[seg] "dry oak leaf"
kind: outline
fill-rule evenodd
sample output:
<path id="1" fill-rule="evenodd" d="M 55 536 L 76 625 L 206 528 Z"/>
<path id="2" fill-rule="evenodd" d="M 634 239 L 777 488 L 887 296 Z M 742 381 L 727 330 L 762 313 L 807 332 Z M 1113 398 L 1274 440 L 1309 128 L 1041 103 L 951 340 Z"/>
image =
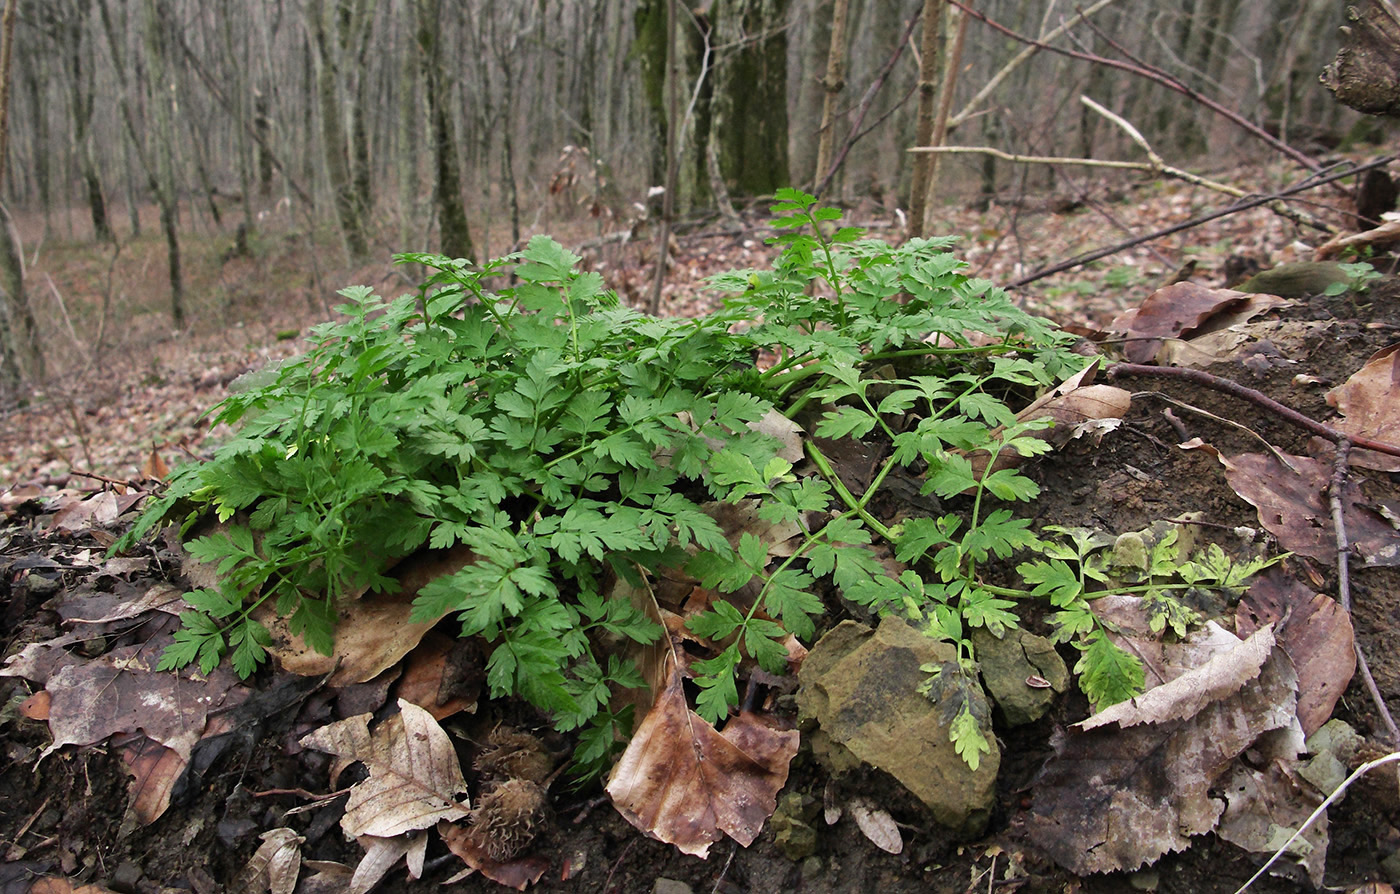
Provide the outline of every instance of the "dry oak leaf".
<path id="1" fill-rule="evenodd" d="M 330 675 L 329 685 L 338 686 L 369 681 L 397 663 L 413 649 L 442 616 L 417 621 L 411 620 L 414 599 L 420 588 L 438 577 L 454 573 L 473 561 L 474 553 L 460 545 L 449 550 L 429 551 L 408 558 L 393 570 L 392 575 L 401 583 L 397 592 L 369 594 L 359 599 L 341 599 L 332 655 L 322 655 L 290 631 L 289 619 L 278 616 L 270 603 L 254 615 L 272 633 L 273 643 L 268 650 L 287 671 L 308 676 Z"/>
<path id="2" fill-rule="evenodd" d="M 400 713 L 382 722 L 371 732 L 368 726 L 371 714 L 361 714 L 322 728 L 301 738 L 301 745 L 334 754 L 343 760 L 362 762 L 369 771 L 369 777 L 352 788 L 340 826 L 347 836 L 356 838 L 365 835 L 388 838 L 432 826 L 440 820 L 458 820 L 468 815 L 467 802 L 457 798 L 468 789 L 454 748 L 449 738 L 428 711 L 399 698 Z"/>
<path id="3" fill-rule="evenodd" d="M 705 857 L 712 845 L 727 834 L 742 846 L 750 845 L 775 807 L 777 794 L 786 782 L 789 764 L 798 749 L 799 733 L 772 729 L 752 712 L 742 712 L 728 721 L 723 732 L 718 732 L 688 706 L 679 674 L 672 663 L 669 683 L 656 699 L 610 776 L 606 790 L 620 814 L 638 829 L 689 854 Z"/>
<path id="4" fill-rule="evenodd" d="M 1336 537 L 1329 506 L 1324 497 L 1332 476 L 1332 466 L 1309 457 L 1247 453 L 1228 457 L 1196 438 L 1181 445 L 1182 449 L 1201 449 L 1217 457 L 1226 470 L 1226 481 L 1234 492 L 1257 509 L 1261 525 L 1276 537 L 1283 549 L 1328 562 L 1336 557 Z M 1384 506 L 1378 510 L 1367 503 L 1355 481 L 1350 479 L 1344 489 L 1343 509 L 1348 538 L 1353 548 L 1367 566 L 1400 566 L 1400 532 Z"/>

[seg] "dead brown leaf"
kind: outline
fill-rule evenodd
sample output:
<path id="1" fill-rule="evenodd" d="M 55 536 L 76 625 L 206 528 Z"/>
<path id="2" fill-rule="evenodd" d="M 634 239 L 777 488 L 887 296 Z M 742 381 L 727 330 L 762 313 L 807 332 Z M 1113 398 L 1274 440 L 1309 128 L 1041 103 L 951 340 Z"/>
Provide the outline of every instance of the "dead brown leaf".
<path id="1" fill-rule="evenodd" d="M 481 872 L 483 876 L 499 884 L 522 891 L 539 880 L 549 868 L 551 862 L 541 855 L 532 854 L 502 862 L 492 860 L 481 843 L 472 835 L 469 827 L 444 822 L 439 824 L 438 830 L 449 849 L 466 863 L 469 868 L 448 881 L 460 880 L 473 872 Z"/>
<path id="2" fill-rule="evenodd" d="M 1229 637 L 1222 648 L 1212 649 L 1205 661 L 1129 700 L 1108 707 L 1076 725 L 1086 731 L 1114 722 L 1121 728 L 1146 723 L 1162 723 L 1194 717 L 1206 706 L 1233 695 L 1257 677 L 1276 646 L 1271 624 L 1264 626 L 1244 641 L 1236 639 L 1213 622 L 1207 622 L 1207 634 L 1216 644 L 1224 637 Z M 1184 646 L 1180 643 L 1161 643 L 1162 652 L 1169 655 Z M 1140 643 L 1134 640 L 1129 651 L 1139 652 Z"/>
<path id="3" fill-rule="evenodd" d="M 1274 759 L 1260 771 L 1238 762 L 1222 786 L 1227 805 L 1217 830 L 1219 837 L 1253 853 L 1273 854 L 1303 825 L 1324 796 L 1296 774 L 1286 762 Z M 1290 847 L 1289 852 L 1303 864 L 1314 887 L 1322 886 L 1329 837 L 1327 817 L 1324 812 Z"/>
<path id="4" fill-rule="evenodd" d="M 743 846 L 749 846 L 775 808 L 777 793 L 786 782 L 789 763 L 798 749 L 798 732 L 775 730 L 751 712 L 742 712 L 730 720 L 721 734 L 688 707 L 680 675 L 672 658 L 670 682 L 657 697 L 610 776 L 606 790 L 619 812 L 635 827 L 690 854 L 705 857 L 711 845 L 728 835 Z"/>
<path id="5" fill-rule="evenodd" d="M 1349 435 L 1363 437 L 1392 444 L 1400 444 L 1400 344 L 1392 344 L 1373 354 L 1362 367 L 1344 383 L 1328 392 L 1325 399 L 1344 416 L 1333 426 Z M 1400 471 L 1400 458 L 1362 449 L 1353 449 L 1349 456 L 1350 463 L 1361 467 L 1390 472 Z"/>
<path id="6" fill-rule="evenodd" d="M 427 710 L 437 721 L 462 711 L 475 712 L 477 699 L 456 694 L 459 680 L 454 679 L 460 671 L 451 659 L 459 641 L 438 631 L 429 631 L 408 656 L 396 691 L 397 697 L 405 699 Z M 478 673 L 484 681 L 484 673 L 478 668 Z M 480 692 L 480 682 L 474 688 Z"/>
<path id="7" fill-rule="evenodd" d="M 372 715 L 364 714 L 331 724 L 301 738 L 301 745 L 337 755 L 343 760 L 364 762 L 370 777 L 352 788 L 341 823 L 343 831 L 350 837 L 365 835 L 388 838 L 428 827 L 443 819 L 454 820 L 467 816 L 467 805 L 457 797 L 468 789 L 450 739 L 427 711 L 405 700 L 398 699 L 400 713 L 382 722 L 371 732 L 368 725 Z"/>
<path id="8" fill-rule="evenodd" d="M 367 894 L 398 862 L 406 857 L 410 878 L 417 879 L 421 877 L 425 858 L 428 836 L 423 830 L 387 838 L 370 835 L 359 836 L 358 842 L 365 850 L 365 854 L 355 869 L 348 885 L 348 894 Z"/>
<path id="9" fill-rule="evenodd" d="M 1247 454 L 1227 456 L 1197 441 L 1188 443 L 1191 449 L 1203 449 L 1215 456 L 1225 468 L 1227 482 L 1235 493 L 1257 508 L 1261 524 L 1277 538 L 1284 549 L 1324 561 L 1333 561 L 1336 555 L 1336 539 L 1330 508 L 1324 497 L 1332 474 L 1331 466 L 1312 458 L 1289 455 Z M 1343 509 L 1349 542 L 1367 566 L 1400 566 L 1400 534 L 1394 522 L 1366 502 L 1355 482 L 1349 480 L 1344 490 Z"/>
<path id="10" fill-rule="evenodd" d="M 115 494 L 106 490 L 95 493 L 80 501 L 70 502 L 53 514 L 51 525 L 53 530 L 74 533 L 82 532 L 95 528 L 104 528 L 115 523 L 121 511 Z"/>
<path id="11" fill-rule="evenodd" d="M 1135 309 L 1126 312 L 1113 321 L 1110 329 L 1127 334 L 1128 340 L 1124 347 L 1124 356 L 1132 363 L 1148 363 L 1154 360 L 1164 344 L 1162 339 L 1188 337 L 1202 330 L 1213 317 L 1250 306 L 1252 295 L 1227 289 L 1212 289 L 1189 281 L 1171 284 L 1153 293 Z"/>
<path id="12" fill-rule="evenodd" d="M 263 842 L 230 886 L 231 894 L 262 894 L 269 891 L 273 894 L 290 894 L 294 891 L 301 864 L 300 846 L 306 840 L 289 828 L 276 828 L 263 833 L 260 838 Z"/>
<path id="13" fill-rule="evenodd" d="M 1201 705 L 1182 695 L 1168 700 L 1166 709 L 1143 711 L 1131 704 L 1105 722 L 1053 737 L 1055 753 L 1036 782 L 1027 828 L 1032 840 L 1066 868 L 1079 873 L 1131 870 L 1189 845 L 1191 836 L 1214 829 L 1225 807 L 1210 792 L 1239 756 L 1266 733 L 1294 728 L 1297 678 L 1285 652 L 1275 644 L 1253 675 L 1258 648 L 1268 637 L 1246 643 L 1212 624 L 1195 643 L 1161 645 L 1143 661 L 1165 686 L 1182 679 L 1204 683 L 1199 668 L 1226 668 L 1225 681 L 1214 686 L 1215 699 Z M 1121 630 L 1120 643 L 1133 651 L 1150 639 L 1144 613 L 1124 596 L 1095 600 L 1095 612 L 1103 601 Z M 1153 690 L 1133 701 L 1140 704 Z M 1251 685 L 1236 685 L 1243 676 Z M 1213 666 L 1216 656 L 1228 656 Z"/>
<path id="14" fill-rule="evenodd" d="M 322 655 L 290 631 L 288 619 L 277 617 L 270 607 L 256 615 L 273 636 L 274 644 L 269 650 L 284 668 L 294 673 L 311 676 L 331 674 L 330 686 L 370 681 L 403 658 L 442 617 L 420 621 L 410 621 L 413 601 L 421 587 L 440 576 L 451 574 L 473 561 L 472 551 L 460 545 L 450 550 L 420 554 L 407 559 L 392 572 L 400 583 L 399 591 L 391 594 L 370 594 L 360 599 L 345 599 L 337 620 L 335 644 L 331 655 Z"/>
<path id="15" fill-rule="evenodd" d="M 1275 565 L 1257 576 L 1236 610 L 1235 622 L 1237 635 L 1248 636 L 1264 624 L 1275 623 L 1279 643 L 1288 654 L 1298 674 L 1299 684 L 1297 714 L 1305 736 L 1310 736 L 1330 718 L 1336 703 L 1351 680 L 1356 668 L 1353 625 L 1350 618 L 1337 602 L 1326 595 L 1317 593 Z"/>

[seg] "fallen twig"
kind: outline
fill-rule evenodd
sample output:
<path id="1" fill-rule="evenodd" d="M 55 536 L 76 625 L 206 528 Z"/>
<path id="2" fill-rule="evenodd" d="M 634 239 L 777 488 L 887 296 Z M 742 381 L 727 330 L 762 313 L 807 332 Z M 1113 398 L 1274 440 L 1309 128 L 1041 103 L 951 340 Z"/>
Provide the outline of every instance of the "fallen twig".
<path id="1" fill-rule="evenodd" d="M 1343 171 L 1323 177 L 1310 177 L 1302 183 L 1278 192 L 1241 201 L 1226 207 L 1156 231 L 1082 254 L 1015 280 L 1007 284 L 1006 288 L 1017 288 L 1046 277 L 1075 268 L 1151 240 L 1174 234 L 1235 213 L 1268 204 L 1282 198 L 1319 187 L 1356 174 L 1391 163 L 1400 156 L 1390 155 L 1357 167 L 1349 167 Z"/>
<path id="2" fill-rule="evenodd" d="M 1343 437 L 1337 441 L 1333 472 L 1329 484 L 1329 499 L 1336 541 L 1338 580 L 1338 602 L 1350 619 L 1352 613 L 1349 573 L 1349 556 L 1350 546 L 1345 521 L 1343 494 L 1347 482 L 1348 464 L 1351 442 L 1348 438 Z M 1371 673 L 1361 644 L 1354 640 L 1353 645 L 1362 679 L 1381 718 L 1386 727 L 1390 744 L 1400 744 L 1400 732 Z"/>

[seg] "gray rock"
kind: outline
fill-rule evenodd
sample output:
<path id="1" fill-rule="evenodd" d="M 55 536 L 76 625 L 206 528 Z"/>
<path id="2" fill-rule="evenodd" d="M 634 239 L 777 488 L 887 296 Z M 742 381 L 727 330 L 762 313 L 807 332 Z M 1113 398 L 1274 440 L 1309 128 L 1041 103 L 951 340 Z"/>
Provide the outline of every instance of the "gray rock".
<path id="1" fill-rule="evenodd" d="M 897 618 L 885 618 L 877 629 L 846 620 L 820 639 L 804 661 L 799 677 L 798 705 L 802 716 L 815 719 L 831 740 L 847 749 L 862 761 L 889 774 L 926 805 L 937 822 L 959 834 L 976 835 L 984 829 L 993 807 L 1000 754 L 994 736 L 988 736 L 991 752 L 982 756 L 978 771 L 971 770 L 950 742 L 938 706 L 917 691 L 928 676 L 921 665 L 940 665 L 957 657 L 951 645 L 934 641 Z"/>

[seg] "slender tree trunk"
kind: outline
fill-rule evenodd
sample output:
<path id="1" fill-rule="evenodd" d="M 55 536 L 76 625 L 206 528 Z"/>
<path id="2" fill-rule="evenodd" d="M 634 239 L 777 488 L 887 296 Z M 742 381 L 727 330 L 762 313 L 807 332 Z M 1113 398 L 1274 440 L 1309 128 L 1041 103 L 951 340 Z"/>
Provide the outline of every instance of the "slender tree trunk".
<path id="1" fill-rule="evenodd" d="M 4 290 L 3 315 L 0 324 L 3 328 L 3 356 L 0 360 L 0 380 L 10 391 L 26 380 L 32 382 L 42 379 L 45 373 L 43 354 L 39 344 L 37 326 L 25 294 L 22 262 L 12 231 L 7 209 L 4 218 L 0 220 L 0 287 Z M 4 183 L 8 144 L 8 114 L 11 83 L 10 71 L 17 0 L 6 0 L 0 19 L 0 184 Z"/>
<path id="2" fill-rule="evenodd" d="M 342 119 L 341 104 L 339 100 L 339 74 L 338 53 L 331 43 L 327 25 L 327 14 L 323 0 L 310 0 L 307 5 L 307 15 L 310 20 L 316 61 L 316 91 L 319 105 L 323 154 L 335 209 L 346 248 L 352 262 L 358 262 L 368 256 L 368 242 L 365 232 L 365 222 L 358 203 L 352 178 L 349 149 Z"/>
<path id="3" fill-rule="evenodd" d="M 720 169 L 729 188 L 740 196 L 770 195 L 778 188 L 789 185 L 787 99 L 787 23 L 789 0 L 717 0 L 712 9 L 714 39 L 717 53 L 711 127 L 708 142 L 716 145 Z"/>
<path id="4" fill-rule="evenodd" d="M 918 87 L 919 94 L 916 124 L 915 146 L 928 146 L 933 133 L 938 80 L 939 35 L 944 0 L 925 0 L 923 12 L 923 29 L 920 44 L 921 54 Z M 925 233 L 928 185 L 932 167 L 933 153 L 914 153 L 908 232 L 909 237 L 920 237 Z"/>
<path id="5" fill-rule="evenodd" d="M 163 30 L 171 18 L 168 9 L 161 9 L 160 0 L 144 0 L 146 50 L 150 74 L 150 93 L 155 149 L 154 180 L 162 228 L 167 242 L 172 319 L 177 330 L 183 328 L 186 321 L 178 225 L 177 195 L 175 186 L 174 153 L 175 130 L 171 105 L 174 96 L 173 85 L 168 70 L 169 59 L 167 34 Z"/>
<path id="6" fill-rule="evenodd" d="M 658 231 L 656 250 L 656 266 L 648 310 L 654 315 L 659 313 L 667 263 L 670 236 L 675 207 L 674 193 L 677 180 L 678 157 L 679 81 L 680 75 L 676 36 L 677 20 L 675 5 L 680 0 L 664 0 L 667 8 L 665 37 L 667 125 L 666 132 L 666 166 L 661 225 Z"/>
<path id="7" fill-rule="evenodd" d="M 95 237 L 98 241 L 113 242 L 115 238 L 108 217 L 105 198 L 93 151 L 91 132 L 94 97 L 93 73 L 91 67 L 83 64 L 95 55 L 82 45 L 91 6 L 87 0 L 66 7 L 60 29 L 67 72 L 70 112 L 73 128 L 73 143 L 76 152 L 80 178 L 85 190 Z"/>
<path id="8" fill-rule="evenodd" d="M 430 119 L 435 176 L 434 197 L 441 228 L 441 253 L 453 257 L 473 259 L 473 247 L 468 224 L 461 197 L 460 173 L 456 152 L 456 140 L 442 60 L 440 33 L 440 0 L 417 0 L 417 41 L 421 50 L 425 76 L 425 90 Z"/>
<path id="9" fill-rule="evenodd" d="M 845 84 L 846 56 L 846 24 L 848 12 L 848 0 L 835 0 L 832 13 L 831 42 L 827 60 L 827 69 L 822 82 L 825 93 L 818 143 L 817 160 L 813 183 L 823 182 L 830 167 L 835 137 L 836 104 L 839 94 L 843 91 Z"/>

